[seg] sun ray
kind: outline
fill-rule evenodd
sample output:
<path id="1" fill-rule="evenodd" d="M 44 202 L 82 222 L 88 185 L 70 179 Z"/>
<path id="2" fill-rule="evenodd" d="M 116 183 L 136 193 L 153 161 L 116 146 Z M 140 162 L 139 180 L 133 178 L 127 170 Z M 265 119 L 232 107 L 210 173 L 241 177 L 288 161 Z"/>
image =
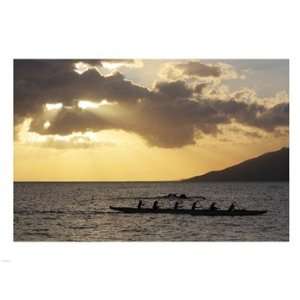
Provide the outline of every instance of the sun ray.
<path id="1" fill-rule="evenodd" d="M 63 103 L 59 103 L 61 102 L 57 103 L 46 103 L 45 105 L 45 109 L 46 111 L 59 110 L 63 108 Z"/>

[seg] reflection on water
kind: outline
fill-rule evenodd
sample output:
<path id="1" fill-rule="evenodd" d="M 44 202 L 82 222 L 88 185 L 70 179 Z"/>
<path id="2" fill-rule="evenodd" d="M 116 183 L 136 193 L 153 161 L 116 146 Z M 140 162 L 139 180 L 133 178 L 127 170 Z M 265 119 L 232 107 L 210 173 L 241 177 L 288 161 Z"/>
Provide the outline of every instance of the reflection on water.
<path id="1" fill-rule="evenodd" d="M 15 183 L 14 216 L 14 240 L 20 241 L 182 241 L 289 241 L 289 188 L 288 183 L 271 183 Z M 164 199 L 158 197 L 170 193 L 184 193 L 190 196 L 203 196 L 207 198 L 199 202 L 200 206 L 207 207 L 213 200 L 222 208 L 226 208 L 235 200 L 242 208 L 253 209 L 267 209 L 269 213 L 259 216 L 227 217 L 216 217 L 160 214 L 156 215 L 131 215 L 114 212 L 109 209 L 109 205 L 122 206 L 136 206 L 139 198 L 143 198 L 144 205 L 150 207 L 155 199 L 159 201 L 160 206 L 169 207 L 174 205 L 174 200 Z M 181 201 L 182 206 L 187 208 L 191 206 L 195 199 L 187 199 Z"/>

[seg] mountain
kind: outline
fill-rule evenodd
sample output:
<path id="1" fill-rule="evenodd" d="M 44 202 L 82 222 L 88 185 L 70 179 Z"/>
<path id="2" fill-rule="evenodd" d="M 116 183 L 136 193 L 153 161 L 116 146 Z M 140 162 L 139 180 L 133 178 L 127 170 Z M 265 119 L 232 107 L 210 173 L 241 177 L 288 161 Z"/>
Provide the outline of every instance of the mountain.
<path id="1" fill-rule="evenodd" d="M 190 178 L 183 181 L 195 182 L 199 181 L 289 181 L 289 148 L 283 148 L 277 151 L 266 153 L 262 155 L 252 159 L 250 159 L 238 164 L 219 171 L 213 171 L 203 175 Z"/>

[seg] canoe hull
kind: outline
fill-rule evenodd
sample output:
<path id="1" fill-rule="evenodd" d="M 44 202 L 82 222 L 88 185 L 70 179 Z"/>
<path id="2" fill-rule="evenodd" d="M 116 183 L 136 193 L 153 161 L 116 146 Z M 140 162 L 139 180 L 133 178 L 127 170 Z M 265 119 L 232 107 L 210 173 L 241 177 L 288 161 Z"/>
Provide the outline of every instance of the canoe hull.
<path id="1" fill-rule="evenodd" d="M 129 214 L 186 214 L 194 216 L 242 216 L 261 215 L 266 213 L 268 211 L 264 210 L 235 210 L 231 211 L 225 210 L 214 210 L 216 211 L 201 209 L 192 210 L 190 209 L 174 209 L 162 208 L 158 209 L 146 208 L 119 207 L 110 206 L 110 209 Z"/>

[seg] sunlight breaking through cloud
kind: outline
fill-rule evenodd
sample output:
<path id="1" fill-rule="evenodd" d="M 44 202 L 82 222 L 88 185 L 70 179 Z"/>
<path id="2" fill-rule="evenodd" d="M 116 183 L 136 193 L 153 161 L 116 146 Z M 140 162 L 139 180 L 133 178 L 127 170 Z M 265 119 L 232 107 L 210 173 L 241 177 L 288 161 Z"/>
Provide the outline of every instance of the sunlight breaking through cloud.
<path id="1" fill-rule="evenodd" d="M 55 110 L 59 110 L 63 108 L 63 103 L 46 103 L 45 105 L 45 109 L 48 111 Z"/>
<path id="2" fill-rule="evenodd" d="M 143 68 L 135 68 L 140 63 L 135 60 L 127 60 L 95 59 L 93 60 L 16 60 L 15 65 L 15 126 L 26 117 L 31 117 L 33 121 L 29 130 L 42 135 L 69 135 L 75 132 L 100 132 L 104 130 L 122 130 L 135 133 L 144 139 L 148 145 L 164 148 L 177 148 L 196 144 L 198 138 L 209 135 L 215 137 L 221 133 L 221 126 L 227 126 L 234 122 L 244 126 L 250 126 L 253 131 L 263 131 L 267 134 L 275 132 L 278 127 L 288 127 L 289 115 L 288 90 L 276 96 L 263 97 L 257 94 L 253 87 L 231 88 L 227 85 L 229 81 L 241 81 L 240 72 L 233 64 L 220 61 L 207 62 L 198 60 L 161 61 L 154 85 L 150 88 L 135 83 L 135 78 L 128 78 L 126 73 L 131 67 L 135 77 L 139 76 L 148 71 Z M 99 70 L 99 69 L 116 70 L 109 75 L 102 75 Z M 167 67 L 166 75 L 159 78 L 159 71 Z M 242 131 L 249 137 L 256 134 Z M 53 99 L 60 99 L 54 104 Z"/>
<path id="3" fill-rule="evenodd" d="M 79 100 L 77 103 L 78 107 L 84 110 L 87 109 L 94 109 L 98 108 L 102 106 L 110 106 L 118 104 L 116 102 L 108 101 L 105 99 L 104 99 L 99 102 L 95 102 L 87 100 Z"/>

